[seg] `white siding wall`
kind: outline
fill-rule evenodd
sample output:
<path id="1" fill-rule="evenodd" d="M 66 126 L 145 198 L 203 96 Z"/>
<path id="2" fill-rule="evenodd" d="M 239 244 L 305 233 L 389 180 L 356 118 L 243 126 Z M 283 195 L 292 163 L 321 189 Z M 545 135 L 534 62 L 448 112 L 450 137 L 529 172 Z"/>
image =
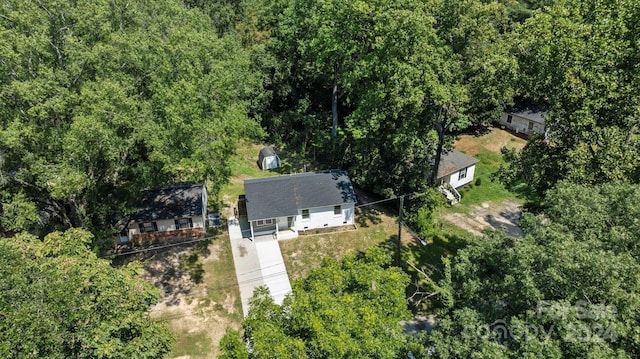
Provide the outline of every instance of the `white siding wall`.
<path id="1" fill-rule="evenodd" d="M 202 228 L 204 227 L 204 223 L 203 218 L 195 217 L 192 218 L 193 228 Z M 175 225 L 174 223 L 174 227 L 175 229 Z"/>
<path id="2" fill-rule="evenodd" d="M 274 169 L 279 167 L 279 158 L 276 156 L 268 156 L 263 159 L 262 168 L 264 170 L 270 169 Z"/>
<path id="3" fill-rule="evenodd" d="M 449 177 L 449 181 L 444 181 L 447 182 L 451 184 L 454 188 L 457 188 L 469 183 L 473 181 L 475 172 L 475 164 L 467 168 L 467 173 L 465 178 L 461 179 L 459 179 L 459 177 L 460 171 L 452 173 Z"/>
<path id="4" fill-rule="evenodd" d="M 176 230 L 175 221 L 172 219 L 169 220 L 156 220 L 157 227 L 159 232 L 164 231 Z M 129 226 L 129 236 L 141 233 L 139 232 L 139 224 L 136 222 L 132 222 Z M 204 227 L 203 224 L 203 219 L 199 217 L 192 217 L 193 228 L 200 228 Z"/>
<path id="5" fill-rule="evenodd" d="M 296 226 L 298 231 L 301 231 L 320 228 L 340 226 L 354 223 L 354 204 L 343 204 L 341 207 L 341 213 L 337 215 L 334 212 L 334 206 L 311 208 L 308 210 L 310 215 L 308 219 L 302 219 L 302 209 L 300 210 L 296 220 Z"/>
<path id="6" fill-rule="evenodd" d="M 531 121 L 525 118 L 515 115 L 507 113 L 503 113 L 503 114 L 499 120 L 498 123 L 514 131 L 528 134 L 535 133 L 544 133 L 544 125 L 534 121 Z M 512 115 L 512 119 L 511 123 L 507 123 L 508 115 Z M 529 131 L 529 122 L 533 122 L 533 130 Z"/>

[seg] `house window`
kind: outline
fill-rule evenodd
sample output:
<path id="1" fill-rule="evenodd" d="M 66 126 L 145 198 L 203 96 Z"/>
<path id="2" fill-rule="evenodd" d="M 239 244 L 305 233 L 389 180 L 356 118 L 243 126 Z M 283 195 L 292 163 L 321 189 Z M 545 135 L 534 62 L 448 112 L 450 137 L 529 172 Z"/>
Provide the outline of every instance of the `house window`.
<path id="1" fill-rule="evenodd" d="M 512 123 L 512 117 L 513 119 L 512 115 L 507 115 L 507 123 Z"/>
<path id="2" fill-rule="evenodd" d="M 340 215 L 341 213 L 341 207 L 340 205 L 336 205 L 335 207 L 334 205 L 334 215 Z"/>
<path id="3" fill-rule="evenodd" d="M 141 233 L 153 232 L 158 231 L 157 224 L 156 222 L 145 222 L 143 223 L 139 223 L 139 229 Z"/>
<path id="4" fill-rule="evenodd" d="M 176 229 L 180 229 L 191 228 L 193 227 L 193 223 L 191 218 L 183 218 L 175 220 L 175 225 Z"/>
<path id="5" fill-rule="evenodd" d="M 305 219 L 309 219 L 310 217 L 309 209 L 303 209 L 302 212 L 302 218 Z"/>
<path id="6" fill-rule="evenodd" d="M 270 225 L 275 223 L 275 220 L 273 219 L 265 219 L 263 220 L 257 220 L 256 223 L 257 226 L 261 226 Z"/>
<path id="7" fill-rule="evenodd" d="M 467 177 L 467 168 L 466 168 L 459 170 L 459 175 L 458 180 L 461 180 Z"/>
<path id="8" fill-rule="evenodd" d="M 534 126 L 534 123 L 533 122 L 529 122 L 528 125 L 528 131 L 532 131 Z"/>

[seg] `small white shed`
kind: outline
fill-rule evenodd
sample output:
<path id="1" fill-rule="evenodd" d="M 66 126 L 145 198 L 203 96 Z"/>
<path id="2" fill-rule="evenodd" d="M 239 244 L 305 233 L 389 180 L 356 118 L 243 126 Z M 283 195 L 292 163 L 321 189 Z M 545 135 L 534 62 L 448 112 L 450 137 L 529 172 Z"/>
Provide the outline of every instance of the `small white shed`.
<path id="1" fill-rule="evenodd" d="M 276 153 L 272 147 L 265 147 L 261 149 L 259 155 L 258 164 L 262 170 L 268 170 L 277 168 L 281 165 L 279 156 Z"/>

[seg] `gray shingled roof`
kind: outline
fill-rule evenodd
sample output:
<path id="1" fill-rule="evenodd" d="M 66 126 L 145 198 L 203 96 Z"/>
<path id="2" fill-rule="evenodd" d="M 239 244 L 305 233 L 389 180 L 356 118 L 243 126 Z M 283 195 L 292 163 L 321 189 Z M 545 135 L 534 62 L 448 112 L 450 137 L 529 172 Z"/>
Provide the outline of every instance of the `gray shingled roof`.
<path id="1" fill-rule="evenodd" d="M 138 211 L 131 215 L 129 219 L 139 222 L 188 217 L 202 216 L 202 194 L 203 184 L 182 183 L 173 185 L 166 187 L 153 189 L 144 191 L 141 198 L 137 203 Z"/>
<path id="2" fill-rule="evenodd" d="M 356 202 L 356 197 L 350 180 L 346 171 L 335 170 L 327 171 L 251 179 L 244 181 L 248 220 L 255 220 L 297 215 L 299 209 L 304 209 L 345 204 Z"/>
<path id="3" fill-rule="evenodd" d="M 445 154 L 443 152 L 438 169 L 438 173 L 437 178 L 439 179 L 450 174 L 455 172 L 459 170 L 470 166 L 478 162 L 479 160 L 475 158 L 456 150 L 453 150 Z"/>
<path id="4" fill-rule="evenodd" d="M 263 147 L 259 153 L 259 160 L 260 162 L 266 157 L 276 156 L 276 154 L 275 150 L 271 147 Z"/>

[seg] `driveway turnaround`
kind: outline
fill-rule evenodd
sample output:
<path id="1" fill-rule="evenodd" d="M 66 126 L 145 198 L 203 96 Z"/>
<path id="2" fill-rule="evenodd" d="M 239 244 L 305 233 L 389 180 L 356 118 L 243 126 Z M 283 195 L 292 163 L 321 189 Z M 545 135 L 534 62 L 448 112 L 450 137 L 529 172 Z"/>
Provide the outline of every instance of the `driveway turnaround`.
<path id="1" fill-rule="evenodd" d="M 255 243 L 249 239 L 248 226 L 245 219 L 229 218 L 228 223 L 229 234 L 241 299 L 244 316 L 247 316 L 249 309 L 249 302 L 256 287 L 261 286 L 267 286 L 276 304 L 282 304 L 284 297 L 291 292 L 291 287 L 277 239 L 268 236 L 256 238 Z"/>

